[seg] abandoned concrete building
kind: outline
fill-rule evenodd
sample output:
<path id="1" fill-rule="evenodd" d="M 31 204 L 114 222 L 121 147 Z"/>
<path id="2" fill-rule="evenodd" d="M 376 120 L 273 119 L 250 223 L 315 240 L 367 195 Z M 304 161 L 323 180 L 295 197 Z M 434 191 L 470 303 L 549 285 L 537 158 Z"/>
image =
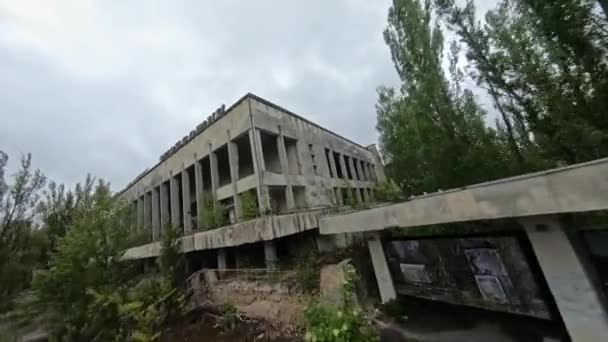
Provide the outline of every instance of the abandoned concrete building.
<path id="1" fill-rule="evenodd" d="M 167 225 L 183 229 L 183 251 L 217 253 L 217 263 L 210 263 L 220 269 L 240 262 L 238 257 L 226 254 L 225 248 L 256 242 L 264 242 L 263 254 L 269 262 L 275 261 L 277 254 L 272 240 L 317 228 L 318 215 L 323 209 L 372 201 L 374 185 L 384 178 L 383 166 L 375 145 L 364 147 L 253 94 L 247 94 L 229 108 L 221 107 L 160 157 L 159 162 L 135 178 L 119 195 L 132 204 L 138 230 L 147 232 L 153 241 L 158 241 Z M 199 214 L 208 203 L 223 207 L 224 221 L 230 224 L 226 229 L 207 230 Z M 260 218 L 246 222 L 241 201 L 245 195 L 255 199 Z M 154 257 L 158 251 L 158 244 L 152 243 L 128 251 L 136 258 Z M 257 253 L 239 253 L 245 258 Z M 205 256 L 205 263 L 216 258 Z"/>

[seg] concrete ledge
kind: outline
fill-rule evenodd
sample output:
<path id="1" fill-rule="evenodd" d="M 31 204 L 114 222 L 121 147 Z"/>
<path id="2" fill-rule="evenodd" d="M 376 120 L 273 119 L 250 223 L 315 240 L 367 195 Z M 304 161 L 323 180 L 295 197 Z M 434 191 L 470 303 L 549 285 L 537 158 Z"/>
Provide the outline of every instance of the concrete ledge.
<path id="1" fill-rule="evenodd" d="M 318 220 L 323 211 L 320 210 L 292 214 L 269 216 L 216 229 L 197 233 L 181 237 L 182 252 L 188 252 L 231 247 L 255 242 L 268 241 L 283 237 L 318 228 Z M 125 253 L 123 259 L 140 259 L 156 257 L 160 255 L 161 247 L 159 242 L 156 242 L 128 249 Z"/>
<path id="2" fill-rule="evenodd" d="M 572 212 L 582 212 L 608 209 L 608 158 L 562 168 L 488 182 L 448 191 L 435 193 L 415 198 L 409 201 L 346 214 L 327 216 L 320 219 L 319 228 L 321 234 L 332 234 L 381 230 L 392 227 L 408 227 L 455 222 L 495 219 Z"/>

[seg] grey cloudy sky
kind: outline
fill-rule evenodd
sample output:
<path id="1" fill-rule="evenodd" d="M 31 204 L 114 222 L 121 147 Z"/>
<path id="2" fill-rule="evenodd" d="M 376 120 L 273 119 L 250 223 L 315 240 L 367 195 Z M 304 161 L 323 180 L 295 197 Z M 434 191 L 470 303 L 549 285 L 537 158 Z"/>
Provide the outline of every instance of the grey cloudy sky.
<path id="1" fill-rule="evenodd" d="M 228 1 L 0 1 L 0 149 L 8 152 L 14 165 L 20 154 L 31 152 L 36 164 L 52 179 L 70 184 L 83 179 L 88 172 L 111 181 L 115 191 L 122 187 L 137 174 L 157 161 L 158 156 L 221 104 L 229 105 L 249 91 L 277 103 L 362 144 L 376 143 L 375 116 L 376 86 L 383 84 L 395 84 L 396 79 L 388 49 L 383 43 L 382 34 L 390 0 Z"/>

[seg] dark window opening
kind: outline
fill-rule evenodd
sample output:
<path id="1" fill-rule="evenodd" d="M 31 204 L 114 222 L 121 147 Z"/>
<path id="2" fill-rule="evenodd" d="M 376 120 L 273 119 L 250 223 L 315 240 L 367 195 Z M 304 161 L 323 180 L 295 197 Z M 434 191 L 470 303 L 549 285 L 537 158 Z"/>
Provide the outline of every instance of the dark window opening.
<path id="1" fill-rule="evenodd" d="M 344 176 L 340 160 L 341 155 L 339 153 L 335 152 L 333 152 L 334 163 L 336 167 L 337 178 L 343 179 L 344 177 Z"/>
<path id="2" fill-rule="evenodd" d="M 354 168 L 354 172 L 356 177 L 356 180 L 362 180 L 361 176 L 360 176 L 358 168 L 359 164 L 359 162 L 355 157 L 354 159 L 353 157 L 352 162 Z"/>
<path id="3" fill-rule="evenodd" d="M 238 178 L 241 179 L 250 175 L 254 173 L 253 161 L 251 145 L 250 143 L 249 134 L 245 133 L 234 141 L 236 145 L 237 149 L 238 159 Z"/>
<path id="4" fill-rule="evenodd" d="M 278 214 L 283 212 L 287 210 L 286 193 L 286 187 L 282 186 L 269 186 L 269 192 L 271 211 L 274 214 Z"/>
<path id="5" fill-rule="evenodd" d="M 300 168 L 300 164 L 298 155 L 297 150 L 297 140 L 285 137 L 284 136 L 284 141 L 287 158 L 288 166 L 288 174 L 297 175 L 301 174 Z"/>
<path id="6" fill-rule="evenodd" d="M 214 152 L 216 156 L 218 173 L 218 182 L 220 187 L 231 183 L 230 164 L 228 150 L 228 148 L 226 144 L 215 151 Z"/>
<path id="7" fill-rule="evenodd" d="M 334 178 L 334 175 L 331 167 L 330 156 L 330 150 L 326 148 L 325 151 L 325 155 L 330 178 Z"/>
<path id="8" fill-rule="evenodd" d="M 353 179 L 353 175 L 351 172 L 351 161 L 349 156 L 343 155 L 344 159 L 345 166 L 346 168 L 346 172 L 348 179 L 352 180 Z"/>
<path id="9" fill-rule="evenodd" d="M 269 133 L 261 132 L 260 130 L 262 149 L 264 160 L 265 170 L 275 173 L 282 173 L 282 170 L 279 155 L 277 143 L 277 136 Z"/>

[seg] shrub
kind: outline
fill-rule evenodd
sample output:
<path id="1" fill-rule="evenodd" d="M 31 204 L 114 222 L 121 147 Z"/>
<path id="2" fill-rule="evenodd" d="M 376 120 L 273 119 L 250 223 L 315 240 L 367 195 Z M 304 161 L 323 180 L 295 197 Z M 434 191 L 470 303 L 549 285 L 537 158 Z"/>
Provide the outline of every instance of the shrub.
<path id="1" fill-rule="evenodd" d="M 241 210 L 243 218 L 247 220 L 255 218 L 259 216 L 259 208 L 257 198 L 253 191 L 247 191 L 242 194 L 240 198 L 241 204 Z"/>
<path id="2" fill-rule="evenodd" d="M 306 327 L 305 340 L 321 342 L 346 341 L 356 342 L 361 341 L 377 341 L 373 327 L 368 319 L 359 310 L 351 308 L 340 308 L 325 306 L 318 303 L 312 303 L 306 309 L 304 315 L 306 323 Z"/>
<path id="3" fill-rule="evenodd" d="M 382 202 L 397 202 L 403 199 L 403 196 L 401 190 L 395 182 L 391 180 L 386 180 L 377 184 L 374 190 L 374 196 L 377 201 Z"/>
<path id="4" fill-rule="evenodd" d="M 226 209 L 222 204 L 207 197 L 205 197 L 202 202 L 203 204 L 200 209 L 199 221 L 200 225 L 204 230 L 208 230 L 218 228 L 224 226 L 227 222 L 226 223 L 225 213 Z"/>
<path id="5" fill-rule="evenodd" d="M 223 304 L 219 309 L 219 315 L 216 320 L 215 326 L 225 332 L 234 331 L 238 325 L 239 321 L 238 313 L 236 307 L 231 304 Z"/>
<path id="6" fill-rule="evenodd" d="M 342 288 L 343 301 L 342 305 L 336 306 L 328 306 L 315 302 L 308 305 L 304 314 L 306 331 L 305 336 L 306 341 L 324 342 L 345 341 L 357 342 L 362 341 L 377 341 L 378 337 L 370 320 L 356 307 L 355 300 L 355 283 L 357 279 L 356 271 L 351 264 L 344 265 L 345 281 Z"/>

